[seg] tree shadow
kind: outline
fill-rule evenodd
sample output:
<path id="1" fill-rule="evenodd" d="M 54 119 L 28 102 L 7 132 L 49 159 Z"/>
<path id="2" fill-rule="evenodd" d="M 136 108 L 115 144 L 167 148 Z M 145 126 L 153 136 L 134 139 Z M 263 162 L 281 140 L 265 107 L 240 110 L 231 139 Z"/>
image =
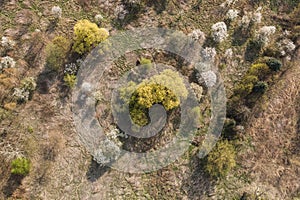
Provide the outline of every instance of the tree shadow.
<path id="1" fill-rule="evenodd" d="M 159 14 L 163 12 L 166 8 L 167 6 L 167 2 L 169 1 L 154 0 L 148 0 L 147 2 L 147 6 L 151 7 L 153 6 L 155 11 L 156 11 L 157 14 Z"/>
<path id="2" fill-rule="evenodd" d="M 262 50 L 262 44 L 258 41 L 254 40 L 250 40 L 248 44 L 247 45 L 244 57 L 246 61 L 252 62 L 258 58 Z"/>
<path id="3" fill-rule="evenodd" d="M 45 69 L 38 75 L 37 82 L 37 91 L 41 94 L 45 94 L 49 93 L 49 91 L 50 87 L 54 84 L 57 74 L 56 72 L 49 70 Z"/>
<path id="4" fill-rule="evenodd" d="M 197 154 L 191 159 L 191 163 L 190 163 L 192 171 L 191 175 L 185 180 L 183 186 L 182 184 L 182 189 L 187 188 L 188 199 L 202 199 L 208 196 L 212 196 L 214 191 L 215 185 L 214 180 L 210 178 L 207 174 L 204 169 L 204 163 L 203 159 L 198 158 Z"/>
<path id="5" fill-rule="evenodd" d="M 241 46 L 247 42 L 248 38 L 252 37 L 251 36 L 251 31 L 247 30 L 244 30 L 242 26 L 240 26 L 236 29 L 235 29 L 233 34 L 232 37 L 233 38 L 232 43 L 233 46 Z"/>
<path id="6" fill-rule="evenodd" d="M 104 165 L 98 164 L 96 161 L 92 160 L 92 162 L 91 162 L 88 170 L 86 174 L 86 176 L 87 180 L 91 182 L 95 182 L 96 181 L 108 171 L 109 167 Z"/>
<path id="7" fill-rule="evenodd" d="M 3 191 L 4 196 L 7 198 L 11 197 L 15 191 L 21 184 L 22 180 L 25 177 L 23 176 L 11 174 L 8 180 L 6 185 L 4 186 Z"/>
<path id="8" fill-rule="evenodd" d="M 46 32 L 49 34 L 53 33 L 55 30 L 55 29 L 58 25 L 59 20 L 57 17 L 56 19 L 50 20 L 50 22 L 46 29 Z"/>

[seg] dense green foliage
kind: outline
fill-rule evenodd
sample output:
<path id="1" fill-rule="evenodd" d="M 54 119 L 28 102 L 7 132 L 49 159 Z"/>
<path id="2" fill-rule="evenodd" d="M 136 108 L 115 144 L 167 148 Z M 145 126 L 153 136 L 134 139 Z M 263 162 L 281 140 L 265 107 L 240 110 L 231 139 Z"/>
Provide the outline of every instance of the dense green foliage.
<path id="1" fill-rule="evenodd" d="M 12 174 L 21 175 L 27 175 L 29 173 L 30 169 L 30 161 L 28 159 L 24 158 L 16 158 L 18 159 L 14 159 L 11 163 L 11 172 Z"/>
<path id="2" fill-rule="evenodd" d="M 258 64 L 253 64 L 248 71 L 241 81 L 235 88 L 235 95 L 237 95 L 244 98 L 245 97 L 251 93 L 254 92 L 264 93 L 267 89 L 268 87 L 267 83 L 262 81 L 271 73 L 270 67 L 267 64 L 263 63 L 256 63 Z"/>
<path id="3" fill-rule="evenodd" d="M 236 153 L 233 145 L 230 144 L 227 140 L 223 140 L 223 141 L 218 142 L 215 148 L 208 154 L 207 158 L 207 162 L 205 168 L 208 173 L 213 177 L 224 177 L 236 166 L 236 162 L 235 159 Z"/>
<path id="4" fill-rule="evenodd" d="M 253 91 L 257 93 L 264 93 L 268 88 L 268 84 L 267 83 L 263 81 L 259 81 L 259 83 L 258 81 L 254 87 L 253 86 Z"/>
<path id="5" fill-rule="evenodd" d="M 61 36 L 56 36 L 46 47 L 46 59 L 47 67 L 48 67 L 53 70 L 58 70 L 62 67 L 65 62 L 66 56 L 70 48 L 70 44 L 69 40 Z"/>
<path id="6" fill-rule="evenodd" d="M 274 58 L 270 58 L 266 63 L 269 67 L 271 70 L 276 72 L 280 70 L 282 66 L 282 63 L 278 60 Z"/>
<path id="7" fill-rule="evenodd" d="M 97 27 L 97 24 L 93 23 L 88 20 L 79 20 L 74 27 L 74 41 L 73 50 L 79 54 L 83 54 L 90 51 L 91 49 L 101 42 L 108 38 L 109 34 L 109 33 L 106 29 Z"/>

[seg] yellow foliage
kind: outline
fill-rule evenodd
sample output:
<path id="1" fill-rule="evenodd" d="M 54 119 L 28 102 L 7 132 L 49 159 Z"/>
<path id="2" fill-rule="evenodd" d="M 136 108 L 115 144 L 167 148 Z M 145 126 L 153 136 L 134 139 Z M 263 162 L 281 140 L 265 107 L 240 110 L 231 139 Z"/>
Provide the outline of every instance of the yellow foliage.
<path id="1" fill-rule="evenodd" d="M 257 76 L 250 75 L 246 75 L 243 79 L 240 84 L 237 85 L 235 89 L 235 93 L 240 95 L 242 96 L 246 96 L 251 93 L 255 84 L 259 81 L 257 77 Z"/>
<path id="2" fill-rule="evenodd" d="M 12 110 L 10 111 L 15 110 L 17 104 L 15 102 L 12 102 L 4 104 L 4 108 L 7 110 Z"/>
<path id="3" fill-rule="evenodd" d="M 109 34 L 109 33 L 106 29 L 97 27 L 97 24 L 93 23 L 88 20 L 79 20 L 74 27 L 74 41 L 73 50 L 79 54 L 83 54 L 90 51 L 91 49 L 101 42 L 102 42 L 108 38 Z"/>
<path id="4" fill-rule="evenodd" d="M 226 140 L 217 143 L 216 147 L 209 153 L 207 157 L 206 170 L 211 176 L 216 177 L 223 177 L 227 175 L 236 165 L 236 163 L 235 159 L 236 153 L 234 147 Z"/>
<path id="5" fill-rule="evenodd" d="M 157 75 L 153 76 L 149 79 L 145 80 L 138 85 L 132 81 L 128 83 L 126 87 L 120 88 L 120 99 L 125 103 L 129 104 L 131 117 L 134 122 L 135 123 L 141 126 L 146 125 L 148 122 L 147 112 L 152 105 L 157 104 L 162 104 L 166 110 L 170 110 L 179 106 L 180 104 L 180 98 L 187 99 L 188 92 L 184 84 L 183 79 L 179 76 L 178 72 L 167 69 Z"/>

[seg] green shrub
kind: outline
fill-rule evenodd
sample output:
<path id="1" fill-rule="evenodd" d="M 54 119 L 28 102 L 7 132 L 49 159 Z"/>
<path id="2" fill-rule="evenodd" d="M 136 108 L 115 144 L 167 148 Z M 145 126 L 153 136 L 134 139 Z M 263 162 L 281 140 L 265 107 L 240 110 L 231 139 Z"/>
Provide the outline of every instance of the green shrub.
<path id="1" fill-rule="evenodd" d="M 208 154 L 205 168 L 209 175 L 213 177 L 225 177 L 236 165 L 236 163 L 235 158 L 236 154 L 234 146 L 230 144 L 227 140 L 223 140 L 225 141 L 219 141 L 214 149 Z"/>
<path id="2" fill-rule="evenodd" d="M 260 79 L 264 79 L 270 72 L 270 70 L 267 64 L 263 63 L 259 63 L 257 64 L 253 64 L 250 68 L 248 72 L 249 75 L 256 76 Z"/>
<path id="3" fill-rule="evenodd" d="M 143 65 L 152 66 L 151 60 L 146 58 L 141 58 L 140 62 L 142 66 Z"/>
<path id="4" fill-rule="evenodd" d="M 27 175 L 29 173 L 30 169 L 30 161 L 28 159 L 24 158 L 16 158 L 18 159 L 14 159 L 11 163 L 11 172 L 12 174 L 21 175 Z"/>
<path id="5" fill-rule="evenodd" d="M 74 41 L 73 50 L 79 54 L 83 54 L 90 51 L 91 49 L 108 38 L 109 34 L 109 33 L 106 29 L 97 27 L 97 24 L 93 23 L 88 20 L 79 20 L 74 27 Z"/>
<path id="6" fill-rule="evenodd" d="M 267 83 L 263 81 L 258 81 L 260 82 L 257 82 L 255 86 L 253 88 L 253 92 L 259 93 L 263 93 L 261 94 L 266 93 L 264 92 L 268 89 L 268 85 Z"/>
<path id="7" fill-rule="evenodd" d="M 70 48 L 70 44 L 69 40 L 61 36 L 56 36 L 46 47 L 46 65 L 51 69 L 56 71 L 60 69 L 63 65 L 65 62 L 65 60 Z"/>
<path id="8" fill-rule="evenodd" d="M 278 60 L 274 58 L 270 58 L 266 63 L 271 70 L 276 72 L 280 70 L 282 66 L 282 63 Z"/>
<path id="9" fill-rule="evenodd" d="M 222 131 L 224 137 L 228 139 L 233 139 L 236 135 L 236 131 L 234 129 L 236 126 L 236 121 L 233 119 L 226 119 L 224 124 L 223 131 L 223 133 Z"/>
<path id="10" fill-rule="evenodd" d="M 240 84 L 237 85 L 235 89 L 235 94 L 237 95 L 241 95 L 239 96 L 244 97 L 251 93 L 255 84 L 258 82 L 258 77 L 253 75 L 246 75 L 242 80 Z"/>
<path id="11" fill-rule="evenodd" d="M 64 81 L 66 85 L 70 88 L 73 88 L 75 86 L 76 82 L 76 75 L 70 74 L 66 74 L 64 77 Z"/>
<path id="12" fill-rule="evenodd" d="M 250 40 L 247 45 L 245 55 L 245 60 L 251 62 L 258 58 L 258 57 L 261 52 L 263 47 L 263 43 L 257 40 Z"/>

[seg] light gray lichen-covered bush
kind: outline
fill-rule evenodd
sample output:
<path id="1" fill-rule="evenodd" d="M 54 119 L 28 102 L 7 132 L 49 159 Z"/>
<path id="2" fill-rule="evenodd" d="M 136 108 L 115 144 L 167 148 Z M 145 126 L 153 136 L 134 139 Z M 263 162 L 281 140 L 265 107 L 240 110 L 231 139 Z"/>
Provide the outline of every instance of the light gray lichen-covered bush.
<path id="1" fill-rule="evenodd" d="M 257 24 L 261 23 L 262 17 L 261 10 L 263 9 L 260 7 L 258 8 L 257 9 L 253 14 L 252 12 L 252 16 L 251 20 L 253 23 L 257 23 Z"/>
<path id="2" fill-rule="evenodd" d="M 201 51 L 201 55 L 202 57 L 204 62 L 209 62 L 213 63 L 215 61 L 215 57 L 217 53 L 216 52 L 215 48 L 209 47 L 207 47 Z"/>
<path id="3" fill-rule="evenodd" d="M 256 39 L 263 44 L 267 44 L 269 42 L 270 38 L 276 31 L 276 27 L 274 26 L 262 26 L 264 27 L 260 28 L 256 34 Z"/>
<path id="4" fill-rule="evenodd" d="M 8 37 L 3 36 L 1 39 L 1 46 L 8 50 L 13 48 L 15 45 L 16 44 L 15 41 L 14 41 Z"/>
<path id="5" fill-rule="evenodd" d="M 226 14 L 226 18 L 232 21 L 233 20 L 238 17 L 239 11 L 234 9 L 232 9 L 228 10 L 228 12 Z"/>
<path id="6" fill-rule="evenodd" d="M 205 83 L 207 87 L 212 87 L 216 84 L 217 80 L 217 76 L 213 71 L 209 70 L 210 71 L 202 72 L 201 74 L 202 78 L 203 78 Z"/>
<path id="7" fill-rule="evenodd" d="M 233 54 L 233 52 L 232 48 L 228 48 L 230 49 L 226 49 L 224 56 L 224 57 L 228 59 L 232 58 Z"/>
<path id="8" fill-rule="evenodd" d="M 20 87 L 16 88 L 14 88 L 14 92 L 13 95 L 19 103 L 20 102 L 27 102 L 30 98 L 30 97 L 35 89 L 37 85 L 33 77 L 25 77 L 21 82 Z"/>
<path id="9" fill-rule="evenodd" d="M 113 161 L 119 157 L 120 153 L 120 148 L 111 141 L 107 139 L 103 140 L 99 146 L 99 149 L 95 150 L 93 158 L 97 163 L 102 164 L 107 164 Z"/>
<path id="10" fill-rule="evenodd" d="M 3 70 L 3 69 L 10 68 L 14 68 L 16 64 L 16 63 L 13 58 L 12 58 L 8 56 L 0 58 L 0 72 L 4 71 Z"/>
<path id="11" fill-rule="evenodd" d="M 101 23 L 104 18 L 103 17 L 101 14 L 96 14 L 98 15 L 95 15 L 94 19 L 97 24 Z"/>
<path id="12" fill-rule="evenodd" d="M 190 36 L 193 40 L 198 41 L 201 43 L 203 43 L 205 41 L 206 37 L 204 31 L 203 33 L 200 29 L 196 29 L 194 30 L 190 33 L 187 35 Z"/>
<path id="13" fill-rule="evenodd" d="M 219 43 L 223 41 L 227 38 L 228 34 L 227 33 L 227 27 L 225 23 L 223 22 L 219 22 L 217 23 L 213 25 L 212 24 L 211 30 L 212 28 L 212 37 L 214 40 L 214 41 Z"/>
<path id="14" fill-rule="evenodd" d="M 51 10 L 51 14 L 56 18 L 60 18 L 62 14 L 62 9 L 58 6 L 53 6 Z"/>
<path id="15" fill-rule="evenodd" d="M 238 0 L 226 0 L 219 6 L 223 8 L 228 8 L 233 6 Z"/>
<path id="16" fill-rule="evenodd" d="M 293 41 L 287 38 L 283 38 L 285 39 L 280 40 L 277 44 L 278 49 L 282 56 L 284 56 L 288 54 L 293 52 L 295 50 L 296 46 L 293 42 Z"/>
<path id="17" fill-rule="evenodd" d="M 129 13 L 128 10 L 126 10 L 125 6 L 122 4 L 117 6 L 116 7 L 114 11 L 115 16 L 120 20 L 123 20 L 128 13 Z"/>

